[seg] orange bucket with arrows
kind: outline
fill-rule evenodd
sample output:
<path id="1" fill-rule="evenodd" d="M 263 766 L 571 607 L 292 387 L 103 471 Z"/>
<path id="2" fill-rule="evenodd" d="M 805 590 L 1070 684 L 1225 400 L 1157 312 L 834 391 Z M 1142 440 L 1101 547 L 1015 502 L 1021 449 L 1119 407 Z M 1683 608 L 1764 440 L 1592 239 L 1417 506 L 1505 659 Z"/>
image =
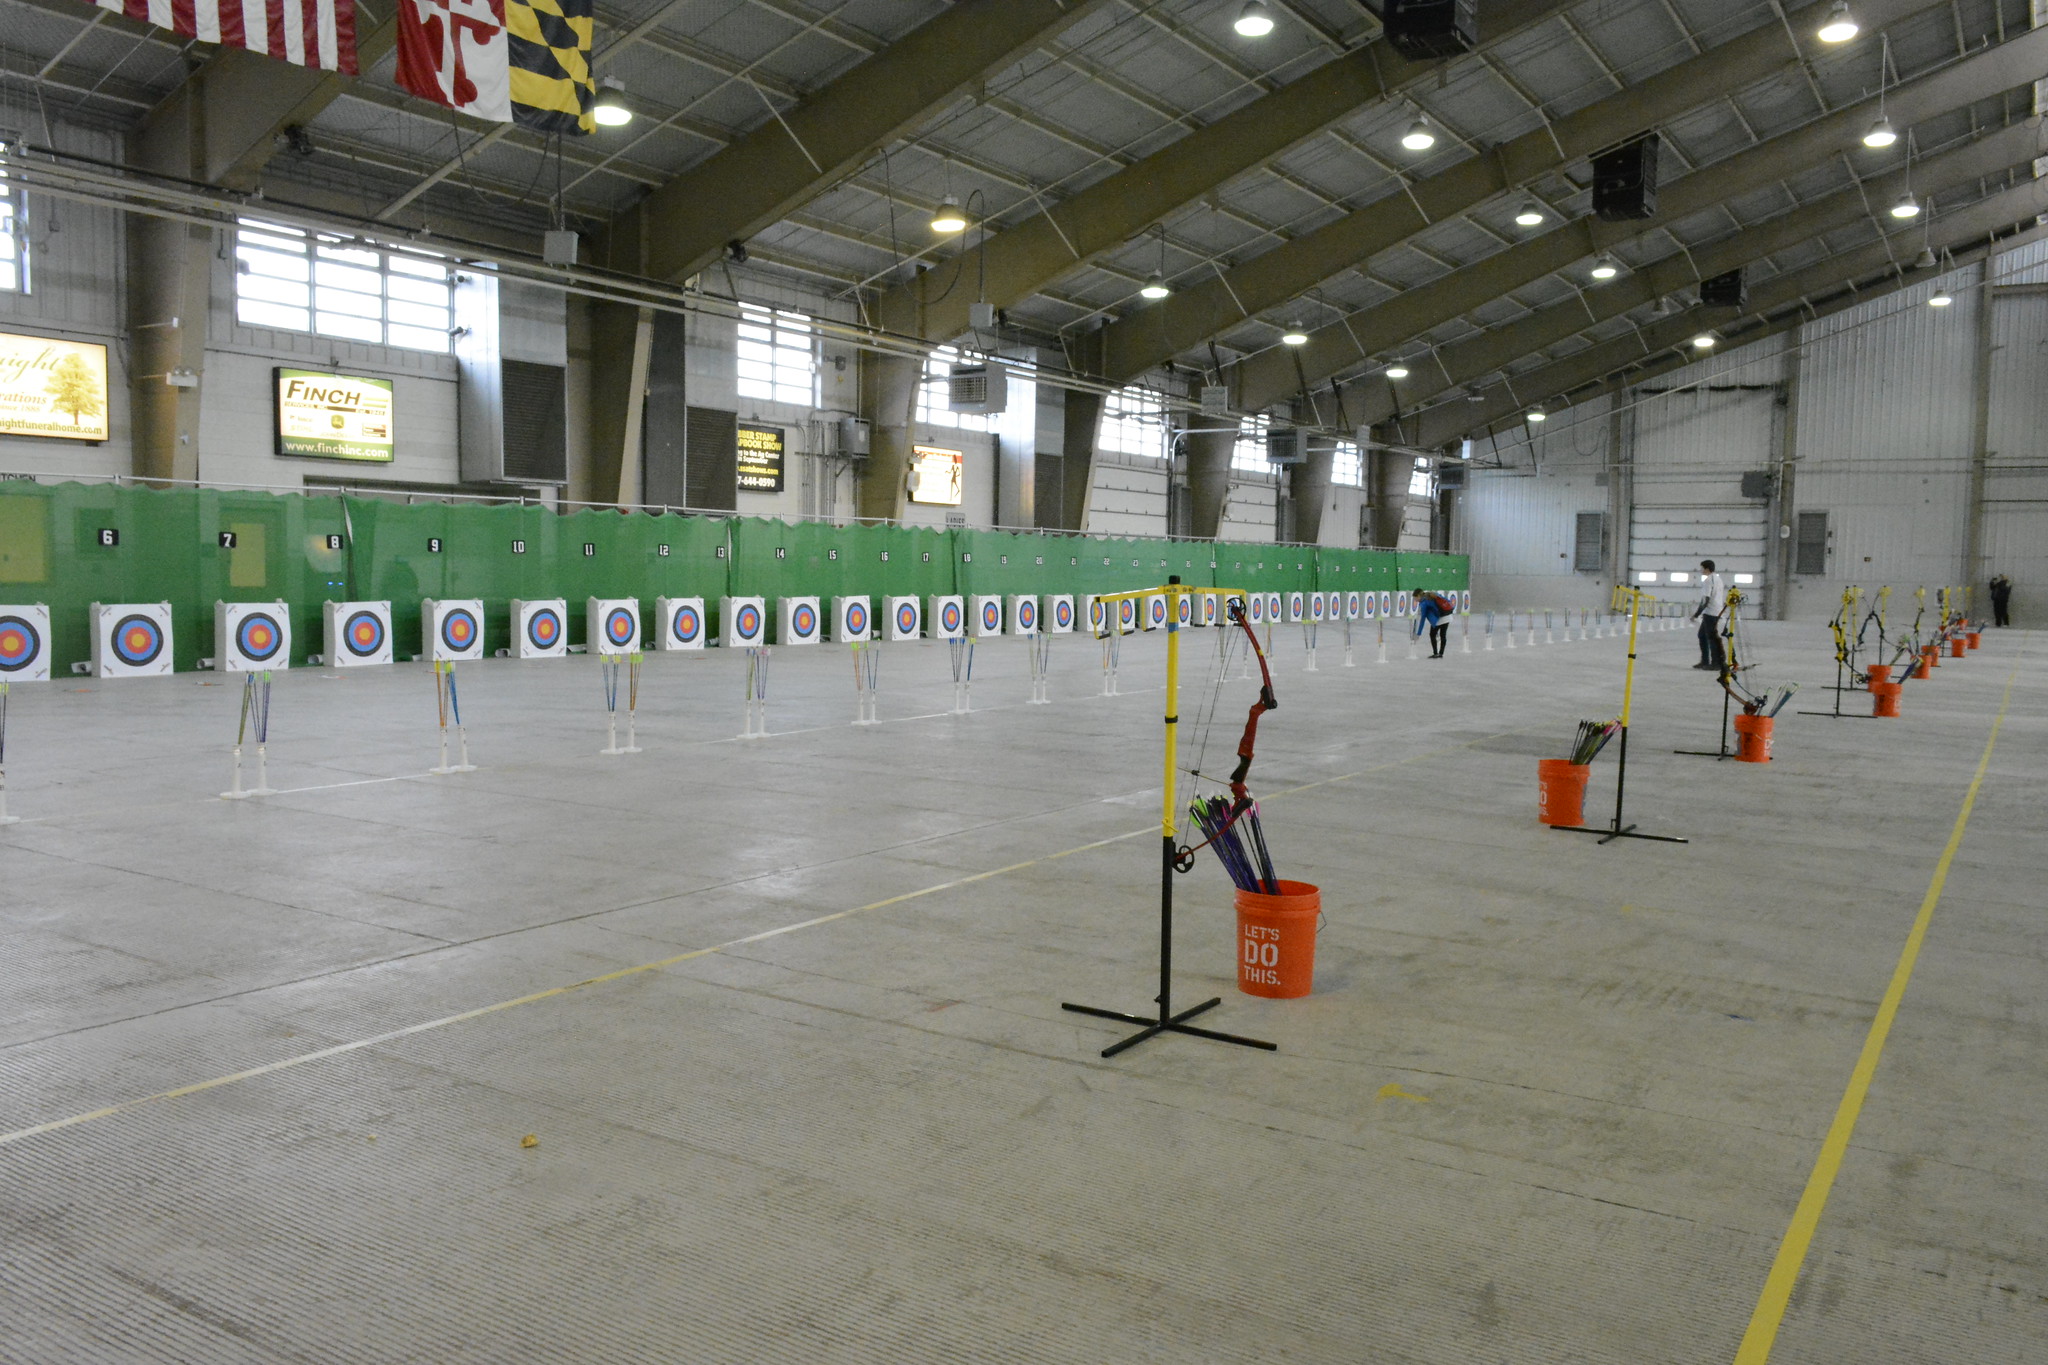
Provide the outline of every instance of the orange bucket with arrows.
<path id="1" fill-rule="evenodd" d="M 1269 884 L 1277 886 L 1277 895 L 1241 889 L 1234 892 L 1238 929 L 1238 984 L 1242 993 L 1269 998 L 1298 998 L 1311 994 L 1320 907 L 1320 890 L 1316 885 L 1281 879 Z"/>

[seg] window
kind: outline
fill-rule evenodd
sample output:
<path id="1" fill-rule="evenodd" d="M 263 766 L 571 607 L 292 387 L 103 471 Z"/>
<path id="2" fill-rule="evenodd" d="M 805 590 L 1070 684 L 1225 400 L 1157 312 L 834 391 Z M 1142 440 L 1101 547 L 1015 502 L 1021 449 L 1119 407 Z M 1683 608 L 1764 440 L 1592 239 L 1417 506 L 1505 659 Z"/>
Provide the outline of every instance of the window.
<path id="1" fill-rule="evenodd" d="M 1670 581 L 1675 584 L 1684 584 L 1690 582 L 1690 574 L 1686 572 L 1674 571 L 1669 574 Z"/>
<path id="2" fill-rule="evenodd" d="M 1658 574 L 1654 571 L 1637 571 L 1636 580 L 1639 584 L 1655 584 L 1658 580 Z"/>
<path id="3" fill-rule="evenodd" d="M 305 332 L 415 350 L 446 353 L 450 347 L 451 295 L 447 264 L 443 259 L 358 245 L 339 237 L 247 219 L 239 221 L 236 245 L 236 318 L 242 325 Z"/>
<path id="4" fill-rule="evenodd" d="M 1414 462 L 1409 491 L 1411 497 L 1430 498 L 1434 493 L 1434 483 L 1431 459 L 1419 457 Z"/>
<path id="5" fill-rule="evenodd" d="M 990 430 L 990 417 L 980 414 L 958 413 L 951 411 L 949 385 L 952 368 L 962 360 L 957 350 L 949 346 L 940 346 L 927 357 L 924 379 L 920 387 L 917 405 L 917 418 L 928 424 L 982 431 Z"/>
<path id="6" fill-rule="evenodd" d="M 1238 439 L 1233 449 L 1231 464 L 1233 470 L 1270 475 L 1275 471 L 1268 457 L 1267 438 L 1271 424 L 1268 415 L 1258 414 L 1241 423 Z"/>
<path id="7" fill-rule="evenodd" d="M 817 334 L 811 319 L 804 314 L 742 304 L 737 343 L 738 394 L 743 397 L 769 400 L 808 408 L 816 405 Z"/>
<path id="8" fill-rule="evenodd" d="M 1161 396 L 1136 388 L 1124 388 L 1106 397 L 1097 435 L 1097 451 L 1158 459 L 1166 456 L 1164 401 Z"/>
<path id="9" fill-rule="evenodd" d="M 23 217 L 19 211 L 18 196 L 4 166 L 0 166 L 0 292 L 27 292 L 27 255 Z"/>
<path id="10" fill-rule="evenodd" d="M 1749 585 L 1755 583 L 1756 579 L 1756 575 L 1748 573 L 1737 573 L 1732 575 L 1732 581 L 1738 585 Z"/>
<path id="11" fill-rule="evenodd" d="M 1333 485 L 1364 487 L 1364 467 L 1362 451 L 1357 445 L 1347 442 L 1335 443 L 1331 477 Z"/>

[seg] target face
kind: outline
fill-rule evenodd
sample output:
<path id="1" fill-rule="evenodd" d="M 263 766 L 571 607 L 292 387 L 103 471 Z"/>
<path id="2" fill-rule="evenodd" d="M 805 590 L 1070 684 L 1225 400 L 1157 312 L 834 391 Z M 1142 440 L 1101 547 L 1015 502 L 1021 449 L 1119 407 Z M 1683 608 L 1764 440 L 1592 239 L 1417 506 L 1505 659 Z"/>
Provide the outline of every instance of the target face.
<path id="1" fill-rule="evenodd" d="M 1073 604 L 1064 597 L 1056 601 L 1053 609 L 1055 623 L 1063 630 L 1070 629 L 1073 623 Z"/>
<path id="2" fill-rule="evenodd" d="M 1309 616 L 1312 621 L 1319 622 L 1325 618 L 1326 610 L 1326 603 L 1321 594 L 1311 595 Z"/>
<path id="3" fill-rule="evenodd" d="M 607 613 L 602 627 L 608 643 L 624 649 L 636 642 L 639 628 L 638 613 L 626 608 L 616 606 Z"/>
<path id="4" fill-rule="evenodd" d="M 857 602 L 848 605 L 843 616 L 847 632 L 852 637 L 864 637 L 868 629 L 868 611 L 865 605 Z"/>
<path id="5" fill-rule="evenodd" d="M 250 662 L 259 663 L 268 662 L 283 649 L 285 635 L 277 620 L 266 612 L 252 612 L 242 617 L 235 634 L 237 650 Z"/>
<path id="6" fill-rule="evenodd" d="M 1411 599 L 1407 595 L 1396 598 L 1394 605 L 1394 614 L 1398 617 L 1407 617 L 1410 612 Z"/>
<path id="7" fill-rule="evenodd" d="M 11 674 L 31 669 L 40 657 L 42 649 L 42 636 L 36 625 L 24 617 L 12 614 L 0 616 L 0 674 Z"/>
<path id="8" fill-rule="evenodd" d="M 1351 592 L 1345 595 L 1345 611 L 1347 619 L 1359 619 L 1362 613 L 1361 593 Z"/>
<path id="9" fill-rule="evenodd" d="M 1393 612 L 1393 594 L 1388 591 L 1382 591 L 1377 594 L 1380 614 L 1384 616 L 1391 616 Z"/>
<path id="10" fill-rule="evenodd" d="M 761 631 L 763 623 L 761 609 L 750 603 L 740 607 L 736 613 L 735 624 L 738 635 L 744 639 L 752 639 L 757 637 Z"/>
<path id="11" fill-rule="evenodd" d="M 1250 622 L 1255 624 L 1263 622 L 1265 615 L 1265 599 L 1263 594 L 1253 594 L 1249 600 L 1247 616 Z"/>
<path id="12" fill-rule="evenodd" d="M 1379 614 L 1377 594 L 1368 593 L 1363 596 L 1361 615 L 1363 619 L 1377 619 Z"/>
<path id="13" fill-rule="evenodd" d="M 1178 599 L 1176 611 L 1179 625 L 1191 625 L 1193 621 L 1193 599 L 1183 596 Z"/>
<path id="14" fill-rule="evenodd" d="M 342 637 L 347 650 L 358 657 L 369 657 L 378 653 L 384 645 L 386 634 L 385 622 L 378 613 L 360 610 L 351 614 L 344 622 Z M 558 620 L 555 627 L 559 631 Z"/>
<path id="15" fill-rule="evenodd" d="M 1163 625 L 1166 619 L 1166 605 L 1164 599 L 1154 597 L 1149 604 L 1149 617 L 1155 627 Z"/>
<path id="16" fill-rule="evenodd" d="M 551 650 L 561 640 L 563 633 L 563 623 L 560 615 L 553 607 L 543 607 L 529 614 L 526 628 L 526 636 L 529 643 L 538 650 Z"/>
<path id="17" fill-rule="evenodd" d="M 1268 620 L 1277 623 L 1282 619 L 1282 599 L 1279 593 L 1268 593 L 1266 597 L 1266 611 Z"/>
<path id="18" fill-rule="evenodd" d="M 948 601 L 941 609 L 941 625 L 944 632 L 951 634 L 959 631 L 963 623 L 963 615 L 960 603 Z"/>
<path id="19" fill-rule="evenodd" d="M 917 632 L 919 624 L 918 612 L 914 603 L 907 601 L 899 605 L 896 612 L 896 626 L 899 633 L 906 636 L 913 635 Z"/>
<path id="20" fill-rule="evenodd" d="M 1470 613 L 1472 605 L 1472 596 L 1470 590 L 1462 590 L 1459 594 L 1459 603 L 1461 612 Z"/>
<path id="21" fill-rule="evenodd" d="M 701 615 L 694 605 L 682 605 L 675 610 L 671 625 L 671 635 L 677 643 L 687 645 L 696 643 L 702 632 L 703 624 Z"/>
<path id="22" fill-rule="evenodd" d="M 1135 625 L 1137 621 L 1137 612 L 1135 599 L 1125 599 L 1118 602 L 1118 617 L 1120 625 L 1127 629 Z"/>
<path id="23" fill-rule="evenodd" d="M 474 614 L 466 608 L 457 607 L 448 610 L 442 617 L 439 632 L 442 642 L 450 650 L 458 653 L 469 651 L 480 637 L 480 624 Z"/>
<path id="24" fill-rule="evenodd" d="M 1001 610 L 997 603 L 992 601 L 983 604 L 981 611 L 982 624 L 984 631 L 995 632 L 1000 628 Z"/>
<path id="25" fill-rule="evenodd" d="M 1092 629 L 1099 631 L 1103 629 L 1107 622 L 1108 616 L 1107 604 L 1097 600 L 1088 604 L 1089 623 Z"/>
<path id="26" fill-rule="evenodd" d="M 1201 601 L 1201 625 L 1214 625 L 1218 618 L 1218 600 L 1213 596 L 1205 596 Z"/>
<path id="27" fill-rule="evenodd" d="M 1016 623 L 1020 631 L 1027 632 L 1034 630 L 1037 624 L 1037 609 L 1034 603 L 1027 599 L 1018 603 L 1016 611 Z"/>
<path id="28" fill-rule="evenodd" d="M 807 603 L 798 605 L 792 612 L 791 622 L 794 634 L 800 638 L 807 638 L 815 634 L 818 628 L 818 616 L 816 610 Z"/>
<path id="29" fill-rule="evenodd" d="M 115 625 L 111 633 L 112 651 L 119 662 L 130 667 L 142 667 L 153 663 L 162 652 L 164 641 L 161 627 L 154 619 L 138 614 L 122 617 Z"/>

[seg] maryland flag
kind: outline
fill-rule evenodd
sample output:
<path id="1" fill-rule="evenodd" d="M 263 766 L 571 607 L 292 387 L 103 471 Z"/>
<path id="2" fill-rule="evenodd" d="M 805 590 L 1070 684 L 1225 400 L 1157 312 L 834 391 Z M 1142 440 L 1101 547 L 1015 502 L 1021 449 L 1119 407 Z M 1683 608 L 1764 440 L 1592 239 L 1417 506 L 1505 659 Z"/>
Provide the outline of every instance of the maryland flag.
<path id="1" fill-rule="evenodd" d="M 409 93 L 486 120 L 515 123 L 542 131 L 585 134 L 594 129 L 595 86 L 589 67 L 595 0 L 399 0 L 397 81 Z"/>

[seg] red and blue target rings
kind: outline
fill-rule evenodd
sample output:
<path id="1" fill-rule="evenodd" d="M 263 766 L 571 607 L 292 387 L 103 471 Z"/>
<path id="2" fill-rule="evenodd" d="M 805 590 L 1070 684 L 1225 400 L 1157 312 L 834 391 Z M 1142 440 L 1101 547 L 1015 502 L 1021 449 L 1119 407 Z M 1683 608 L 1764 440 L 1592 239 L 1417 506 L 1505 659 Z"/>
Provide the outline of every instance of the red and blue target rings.
<path id="1" fill-rule="evenodd" d="M 914 603 L 907 601 L 899 605 L 896 614 L 897 631 L 904 635 L 912 635 L 917 632 L 919 624 L 918 610 Z"/>
<path id="2" fill-rule="evenodd" d="M 762 627 L 762 617 L 758 608 L 751 604 L 740 606 L 736 613 L 735 624 L 738 636 L 743 639 L 753 639 L 760 634 Z"/>
<path id="3" fill-rule="evenodd" d="M 19 615 L 0 616 L 0 673 L 10 673 L 25 670 L 35 663 L 41 652 L 41 636 L 35 625 Z"/>
<path id="4" fill-rule="evenodd" d="M 816 611 L 807 603 L 797 606 L 792 613 L 791 620 L 793 632 L 798 638 L 806 638 L 816 633 L 818 622 Z"/>
<path id="5" fill-rule="evenodd" d="M 683 644 L 693 644 L 698 638 L 702 628 L 701 618 L 697 610 L 691 606 L 682 606 L 675 611 L 672 623 L 672 635 L 677 642 Z"/>
<path id="6" fill-rule="evenodd" d="M 1000 629 L 1001 621 L 1001 609 L 999 604 L 993 600 L 983 604 L 982 611 L 982 623 L 985 631 L 994 632 Z"/>
<path id="7" fill-rule="evenodd" d="M 243 657 L 252 662 L 267 662 L 277 655 L 283 647 L 284 633 L 277 620 L 268 613 L 256 612 L 242 616 L 236 632 L 237 647 Z"/>
<path id="8" fill-rule="evenodd" d="M 962 624 L 962 613 L 959 603 L 949 601 L 943 605 L 941 612 L 941 624 L 944 632 L 950 634 L 958 632 Z"/>
<path id="9" fill-rule="evenodd" d="M 152 663 L 160 656 L 164 643 L 163 632 L 158 622 L 151 617 L 136 614 L 121 618 L 114 627 L 111 634 L 113 652 L 120 662 L 131 667 L 141 667 Z"/>
<path id="10" fill-rule="evenodd" d="M 474 614 L 466 608 L 457 607 L 444 612 L 440 627 L 440 634 L 443 644 L 457 653 L 469 650 L 479 639 L 479 624 Z"/>
<path id="11" fill-rule="evenodd" d="M 553 607 L 541 607 L 528 616 L 526 631 L 528 642 L 537 649 L 545 650 L 552 649 L 562 639 L 562 622 L 559 614 Z"/>
<path id="12" fill-rule="evenodd" d="M 616 607 L 607 612 L 603 628 L 606 639 L 612 646 L 625 647 L 634 643 L 638 640 L 639 624 L 637 612 L 623 607 Z"/>
<path id="13" fill-rule="evenodd" d="M 1062 599 L 1055 602 L 1054 610 L 1055 622 L 1059 627 L 1064 628 L 1071 627 L 1073 620 L 1073 606 L 1070 600 Z"/>
<path id="14" fill-rule="evenodd" d="M 862 604 L 857 602 L 848 605 L 845 612 L 845 622 L 849 635 L 858 637 L 866 634 L 868 627 L 868 609 Z"/>

